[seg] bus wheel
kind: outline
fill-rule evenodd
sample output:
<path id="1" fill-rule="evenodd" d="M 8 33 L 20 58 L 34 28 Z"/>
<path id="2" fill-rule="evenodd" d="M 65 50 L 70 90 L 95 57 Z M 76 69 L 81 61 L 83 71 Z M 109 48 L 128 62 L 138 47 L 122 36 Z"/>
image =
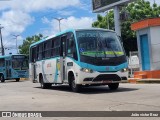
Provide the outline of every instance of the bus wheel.
<path id="1" fill-rule="evenodd" d="M 19 82 L 20 78 L 16 78 L 16 82 Z"/>
<path id="2" fill-rule="evenodd" d="M 108 84 L 108 86 L 110 90 L 114 90 L 118 89 L 119 85 L 119 83 L 110 83 L 112 84 Z"/>
<path id="3" fill-rule="evenodd" d="M 79 85 L 75 83 L 75 77 L 73 75 L 71 79 L 71 84 L 70 85 L 73 92 L 80 92 L 82 87 L 82 85 Z"/>
<path id="4" fill-rule="evenodd" d="M 44 83 L 43 78 L 41 75 L 40 80 L 41 88 L 44 89 L 52 88 L 51 87 L 52 84 L 48 83 Z"/>
<path id="5" fill-rule="evenodd" d="M 1 73 L 0 78 L 1 82 L 5 82 L 4 75 L 2 74 Z"/>

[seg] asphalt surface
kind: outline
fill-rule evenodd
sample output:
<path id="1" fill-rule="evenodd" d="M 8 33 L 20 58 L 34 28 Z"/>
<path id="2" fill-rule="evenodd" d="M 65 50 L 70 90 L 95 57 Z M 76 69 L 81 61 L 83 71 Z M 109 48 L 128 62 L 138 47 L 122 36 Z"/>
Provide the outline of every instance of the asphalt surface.
<path id="1" fill-rule="evenodd" d="M 118 90 L 114 91 L 109 90 L 108 86 L 90 87 L 84 87 L 81 93 L 73 93 L 70 88 L 66 85 L 62 85 L 54 86 L 50 89 L 41 89 L 39 83 L 33 83 L 27 80 L 23 81 L 17 82 L 11 80 L 4 83 L 0 83 L 0 111 L 160 111 L 160 84 L 137 84 L 121 83 Z M 41 119 L 51 120 L 68 119 L 74 120 L 76 118 L 71 118 L 57 117 L 55 118 L 24 118 L 22 119 L 32 119 L 36 120 Z M 141 120 L 149 120 L 151 119 L 156 120 L 160 118 L 154 118 L 145 117 L 141 118 L 135 118 Z M 129 118 L 124 118 L 122 120 L 135 120 L 134 116 Z M 93 118 L 77 118 L 76 119 L 80 120 L 85 119 L 89 120 Z M 107 119 L 107 118 L 99 117 L 101 118 L 94 118 L 95 120 Z M 115 118 L 109 118 L 110 120 L 117 119 L 122 119 L 123 118 Z M 22 118 L 10 118 L 11 119 L 15 119 L 17 120 Z M 1 118 L 0 119 L 4 119 L 8 120 L 9 118 Z"/>

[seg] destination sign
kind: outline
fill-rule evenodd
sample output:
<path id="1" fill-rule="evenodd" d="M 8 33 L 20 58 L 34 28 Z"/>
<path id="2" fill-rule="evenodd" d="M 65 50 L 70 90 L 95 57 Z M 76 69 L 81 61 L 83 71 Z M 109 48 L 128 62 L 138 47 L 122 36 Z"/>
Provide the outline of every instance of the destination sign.
<path id="1" fill-rule="evenodd" d="M 120 1 L 122 0 L 93 0 L 93 10 L 106 6 L 112 4 L 116 2 Z"/>
<path id="2" fill-rule="evenodd" d="M 95 13 L 100 12 L 104 12 L 110 9 L 112 9 L 116 6 L 119 6 L 127 4 L 136 0 L 92 0 L 92 8 L 93 12 L 97 12 Z"/>

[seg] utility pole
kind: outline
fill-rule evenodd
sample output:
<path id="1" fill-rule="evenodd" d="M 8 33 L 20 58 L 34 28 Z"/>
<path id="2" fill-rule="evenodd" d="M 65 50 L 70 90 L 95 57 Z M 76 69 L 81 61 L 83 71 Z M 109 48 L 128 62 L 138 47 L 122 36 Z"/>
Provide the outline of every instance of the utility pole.
<path id="1" fill-rule="evenodd" d="M 17 37 L 21 35 L 12 35 L 15 37 L 16 41 L 16 45 L 17 55 L 19 52 L 18 51 L 17 38 Z"/>
<path id="2" fill-rule="evenodd" d="M 59 30 L 61 33 L 61 29 L 60 24 L 61 20 L 65 19 L 63 18 L 53 18 L 59 22 Z"/>
<path id="3" fill-rule="evenodd" d="M 1 49 L 2 55 L 5 55 L 4 50 L 4 48 L 2 38 L 2 32 L 1 31 L 4 27 L 1 26 L 1 23 L 0 25 L 0 32 L 1 44 Z"/>
<path id="4" fill-rule="evenodd" d="M 116 33 L 120 36 L 121 36 L 121 29 L 120 20 L 120 16 L 119 12 L 120 14 L 119 6 L 115 6 L 114 9 L 114 15 L 115 29 Z"/>

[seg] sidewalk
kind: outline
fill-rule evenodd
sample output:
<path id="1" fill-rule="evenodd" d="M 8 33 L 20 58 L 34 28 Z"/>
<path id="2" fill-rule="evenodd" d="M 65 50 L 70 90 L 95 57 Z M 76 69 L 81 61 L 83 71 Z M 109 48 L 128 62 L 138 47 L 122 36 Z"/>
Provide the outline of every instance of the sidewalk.
<path id="1" fill-rule="evenodd" d="M 132 78 L 128 78 L 127 82 L 130 83 L 136 84 L 143 83 L 160 83 L 160 79 L 152 79 L 154 78 L 142 79 Z"/>

